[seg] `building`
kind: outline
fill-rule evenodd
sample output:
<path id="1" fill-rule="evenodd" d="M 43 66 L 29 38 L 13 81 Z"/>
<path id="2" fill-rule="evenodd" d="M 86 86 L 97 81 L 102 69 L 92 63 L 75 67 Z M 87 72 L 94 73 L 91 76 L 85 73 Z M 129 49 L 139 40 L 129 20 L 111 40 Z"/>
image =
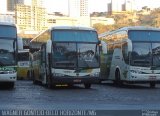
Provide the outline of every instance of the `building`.
<path id="1" fill-rule="evenodd" d="M 81 25 L 86 26 L 90 26 L 90 17 L 75 17 L 61 16 L 56 16 L 53 14 L 48 14 L 46 18 L 47 18 L 47 27 L 56 26 L 65 26 L 63 25 L 68 26 L 78 26 L 80 25 L 83 26 Z"/>
<path id="2" fill-rule="evenodd" d="M 16 10 L 15 15 L 16 23 L 20 30 L 26 30 L 30 29 L 31 30 L 32 29 L 31 24 L 31 6 L 21 4 L 17 4 L 16 6 Z"/>
<path id="3" fill-rule="evenodd" d="M 115 22 L 113 18 L 99 17 L 88 17 L 90 18 L 86 17 L 74 17 L 60 16 L 56 16 L 53 14 L 48 14 L 47 17 L 47 27 L 56 26 L 61 26 L 59 25 L 63 26 L 61 25 L 65 26 L 63 25 L 68 26 L 88 26 L 88 27 L 92 26 L 97 23 L 100 23 L 106 25 L 111 25 L 115 24 Z"/>
<path id="4" fill-rule="evenodd" d="M 43 5 L 43 4 L 42 0 L 32 0 L 31 4 L 29 5 L 18 4 L 16 5 L 15 16 L 16 23 L 19 29 L 24 31 L 25 30 L 41 31 L 46 29 L 46 9 L 42 7 Z"/>
<path id="5" fill-rule="evenodd" d="M 80 16 L 89 16 L 88 5 L 88 0 L 80 0 Z"/>
<path id="6" fill-rule="evenodd" d="M 69 0 L 69 4 L 68 2 L 69 8 L 68 6 L 69 10 L 68 8 L 69 12 L 68 10 L 69 13 L 69 16 L 72 17 L 79 17 L 83 16 L 81 17 L 85 16 L 89 16 L 88 5 L 88 0 Z"/>
<path id="7" fill-rule="evenodd" d="M 16 4 L 24 4 L 24 0 L 7 0 L 7 11 L 14 12 Z"/>
<path id="8" fill-rule="evenodd" d="M 124 0 L 111 0 L 111 6 L 112 12 L 121 12 L 122 10 L 122 5 L 124 4 Z"/>
<path id="9" fill-rule="evenodd" d="M 91 26 L 93 26 L 95 24 L 100 23 L 104 25 L 111 25 L 115 24 L 115 20 L 113 18 L 99 17 L 91 17 Z"/>
<path id="10" fill-rule="evenodd" d="M 6 22 L 15 23 L 15 14 L 12 12 L 8 12 L 4 14 L 0 13 L 0 22 Z"/>
<path id="11" fill-rule="evenodd" d="M 125 9 L 124 10 L 129 12 L 133 12 L 133 11 L 135 8 L 134 9 L 135 5 L 135 1 L 133 0 L 125 0 Z"/>
<path id="12" fill-rule="evenodd" d="M 133 0 L 111 0 L 111 3 L 108 4 L 108 13 L 111 14 L 119 13 L 126 12 L 133 12 L 135 8 L 135 1 Z"/>
<path id="13" fill-rule="evenodd" d="M 32 0 L 31 9 L 31 15 L 32 19 L 31 17 L 31 23 L 33 30 L 39 31 L 47 29 L 46 28 L 46 10 L 43 6 L 43 0 Z"/>
<path id="14" fill-rule="evenodd" d="M 6 0 L 2 0 L 0 1 L 4 4 L 0 6 L 0 14 L 3 14 L 7 12 L 7 1 Z"/>

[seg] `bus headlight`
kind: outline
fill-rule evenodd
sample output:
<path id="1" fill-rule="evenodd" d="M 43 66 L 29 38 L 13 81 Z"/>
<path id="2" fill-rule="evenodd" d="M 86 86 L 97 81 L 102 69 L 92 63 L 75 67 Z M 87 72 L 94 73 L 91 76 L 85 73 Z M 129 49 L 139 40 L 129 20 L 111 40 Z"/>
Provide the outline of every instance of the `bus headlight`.
<path id="1" fill-rule="evenodd" d="M 130 70 L 131 74 L 132 73 L 142 74 L 143 72 L 142 71 L 134 70 Z"/>
<path id="2" fill-rule="evenodd" d="M 57 73 L 53 73 L 53 76 L 60 77 L 64 76 L 64 74 Z"/>
<path id="3" fill-rule="evenodd" d="M 11 74 L 16 73 L 16 71 L 5 71 L 4 74 Z"/>
<path id="4" fill-rule="evenodd" d="M 99 77 L 99 72 L 95 72 L 97 73 L 91 73 L 90 76 L 93 77 Z"/>

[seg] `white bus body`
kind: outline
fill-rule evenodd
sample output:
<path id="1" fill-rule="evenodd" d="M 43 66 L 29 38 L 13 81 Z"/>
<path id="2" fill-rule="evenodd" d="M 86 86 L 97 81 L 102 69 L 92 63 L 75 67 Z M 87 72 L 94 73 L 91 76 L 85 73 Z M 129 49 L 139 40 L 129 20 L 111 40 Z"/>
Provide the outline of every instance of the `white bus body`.
<path id="1" fill-rule="evenodd" d="M 31 64 L 32 60 L 32 56 L 29 49 L 24 49 L 23 40 L 22 38 L 18 37 L 18 54 L 17 59 L 18 63 L 17 72 L 17 79 L 31 79 L 32 68 Z"/>
<path id="2" fill-rule="evenodd" d="M 101 79 L 104 80 L 112 80 L 117 83 L 115 84 L 121 85 L 123 81 L 124 82 L 133 83 L 150 83 L 150 87 L 155 87 L 156 83 L 160 82 L 160 30 L 159 28 L 135 26 L 136 27 L 125 27 L 111 32 L 107 32 L 99 35 L 99 38 L 104 42 L 102 42 L 101 73 Z"/>
<path id="3" fill-rule="evenodd" d="M 1 21 L 0 26 L 0 82 L 6 83 L 11 86 L 9 87 L 14 87 L 14 84 L 17 78 L 17 30 L 15 25 L 14 24 L 6 23 L 2 23 Z"/>
<path id="4" fill-rule="evenodd" d="M 32 65 L 31 67 L 32 63 L 31 65 L 32 60 L 30 59 L 32 59 L 32 55 L 30 54 L 30 50 L 28 49 L 24 49 L 22 50 L 18 50 L 18 61 L 17 74 L 17 78 L 20 79 L 26 79 L 27 80 L 33 78 L 31 77 L 32 69 Z"/>
<path id="5" fill-rule="evenodd" d="M 33 53 L 33 67 L 34 81 L 40 81 L 44 84 L 49 85 L 49 86 L 53 84 L 70 84 L 70 85 L 83 83 L 85 86 L 85 88 L 90 88 L 92 83 L 97 83 L 99 78 L 100 68 L 99 42 L 97 32 L 92 28 L 81 27 L 61 26 L 56 26 L 58 27 L 53 27 L 44 32 L 32 40 L 30 46 L 31 44 L 31 52 L 33 48 L 38 48 L 38 51 Z"/>

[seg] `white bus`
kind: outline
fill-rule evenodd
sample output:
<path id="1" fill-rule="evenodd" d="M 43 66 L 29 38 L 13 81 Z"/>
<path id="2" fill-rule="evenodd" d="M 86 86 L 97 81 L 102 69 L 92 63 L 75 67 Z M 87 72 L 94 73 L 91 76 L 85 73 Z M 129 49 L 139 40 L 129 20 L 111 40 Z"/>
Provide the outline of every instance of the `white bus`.
<path id="1" fill-rule="evenodd" d="M 17 60 L 18 64 L 17 71 L 17 78 L 18 80 L 22 79 L 26 79 L 25 80 L 31 79 L 32 68 L 31 64 L 32 58 L 32 56 L 29 49 L 24 49 L 23 43 L 23 39 L 22 38 L 18 38 L 18 55 Z"/>
<path id="2" fill-rule="evenodd" d="M 17 30 L 15 25 L 14 24 L 6 23 L 2 23 L 1 21 L 0 26 L 0 82 L 5 83 L 7 83 L 12 89 L 14 86 L 14 84 L 17 78 Z"/>
<path id="3" fill-rule="evenodd" d="M 39 35 L 32 40 L 31 41 L 30 47 L 31 51 L 37 51 L 33 53 L 33 72 L 34 82 L 40 81 L 41 82 L 49 87 L 53 85 L 60 84 L 66 84 L 70 85 L 77 84 L 84 84 L 86 88 L 90 88 L 92 83 L 97 83 L 99 78 L 100 70 L 100 54 L 98 35 L 95 29 L 86 27 L 62 26 L 55 26 L 57 27 L 52 27 Z"/>
<path id="4" fill-rule="evenodd" d="M 101 79 L 104 80 L 113 80 L 117 85 L 121 85 L 123 83 L 121 82 L 136 83 L 150 83 L 150 87 L 155 87 L 156 83 L 160 82 L 160 29 L 158 28 L 148 27 L 138 26 L 134 26 L 132 27 L 127 27 L 121 28 L 117 30 L 100 34 L 99 33 L 99 37 L 102 41 L 102 46 L 101 69 Z"/>
<path id="5" fill-rule="evenodd" d="M 18 50 L 18 60 L 17 75 L 17 79 L 23 79 L 27 80 L 32 78 L 31 75 L 32 70 L 31 61 L 32 61 L 31 58 L 32 60 L 31 55 L 29 49 L 21 49 L 23 50 Z"/>

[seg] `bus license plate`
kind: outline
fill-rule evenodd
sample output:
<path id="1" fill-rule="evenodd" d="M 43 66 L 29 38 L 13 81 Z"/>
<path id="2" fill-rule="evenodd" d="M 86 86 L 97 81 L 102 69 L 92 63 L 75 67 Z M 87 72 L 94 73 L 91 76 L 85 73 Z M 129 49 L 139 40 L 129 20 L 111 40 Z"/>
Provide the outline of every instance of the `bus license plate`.
<path id="1" fill-rule="evenodd" d="M 72 81 L 78 83 L 82 81 L 80 79 L 76 79 Z"/>
<path id="2" fill-rule="evenodd" d="M 149 76 L 149 79 L 152 80 L 156 80 L 156 76 Z"/>

